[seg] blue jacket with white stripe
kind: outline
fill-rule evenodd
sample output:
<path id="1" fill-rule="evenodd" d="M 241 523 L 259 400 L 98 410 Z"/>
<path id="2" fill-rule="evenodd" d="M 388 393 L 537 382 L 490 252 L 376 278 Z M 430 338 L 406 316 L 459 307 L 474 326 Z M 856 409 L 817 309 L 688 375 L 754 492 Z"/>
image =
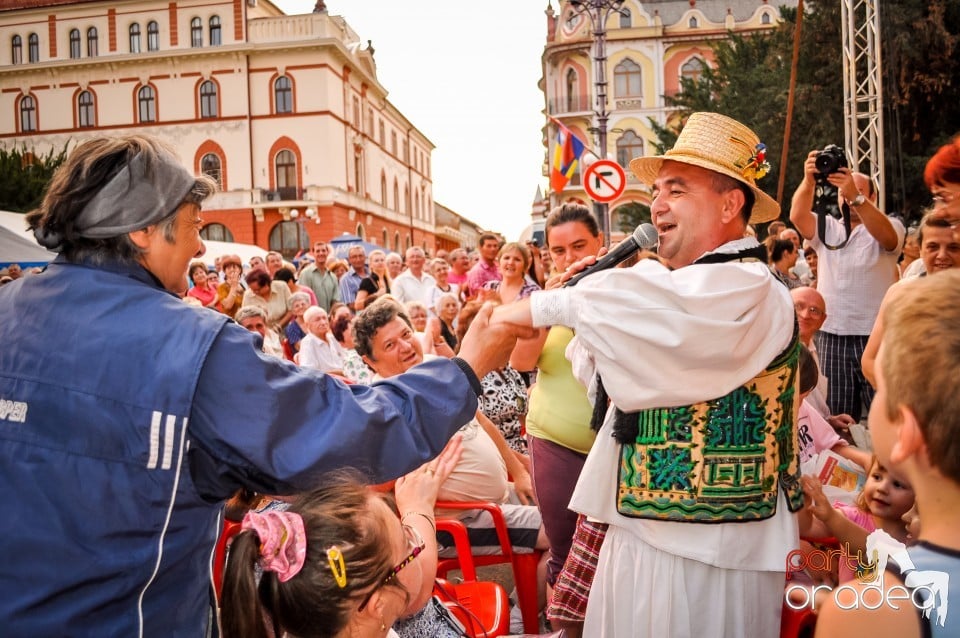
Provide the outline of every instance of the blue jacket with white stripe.
<path id="1" fill-rule="evenodd" d="M 467 375 L 449 359 L 431 362 L 374 387 L 346 386 L 328 377 L 260 354 L 258 338 L 214 311 L 186 306 L 139 266 L 73 264 L 57 259 L 44 273 L 23 278 L 0 289 L 0 498 L 6 509 L 0 519 L 0 622 L 4 635 L 204 636 L 217 633 L 211 585 L 211 556 L 221 523 L 222 501 L 242 485 L 267 493 L 284 494 L 311 488 L 327 470 L 356 466 L 378 481 L 394 478 L 434 456 L 456 430 L 473 416 L 478 402 Z"/>

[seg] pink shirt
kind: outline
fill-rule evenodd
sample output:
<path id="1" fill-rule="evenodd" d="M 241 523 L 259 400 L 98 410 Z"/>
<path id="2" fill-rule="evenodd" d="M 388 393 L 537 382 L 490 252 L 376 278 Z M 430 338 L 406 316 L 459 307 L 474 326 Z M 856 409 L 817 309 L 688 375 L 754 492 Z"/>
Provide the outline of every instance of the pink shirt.
<path id="1" fill-rule="evenodd" d="M 187 293 L 188 296 L 195 298 L 201 302 L 205 307 L 215 300 L 217 296 L 217 286 L 204 285 L 203 287 L 195 286 L 190 289 Z"/>
<path id="2" fill-rule="evenodd" d="M 858 506 L 846 504 L 837 500 L 833 505 L 843 516 L 863 528 L 869 533 L 876 530 L 876 525 L 871 514 L 862 510 Z M 840 561 L 838 573 L 839 585 L 856 579 L 856 572 L 850 568 L 848 563 L 852 563 L 854 561 L 848 561 L 846 553 Z"/>
<path id="3" fill-rule="evenodd" d="M 482 259 L 468 271 L 466 278 L 466 287 L 469 295 L 475 295 L 487 282 L 494 281 L 500 281 L 502 278 L 496 263 L 488 266 Z M 448 274 L 448 282 L 452 281 Z"/>
<path id="4" fill-rule="evenodd" d="M 831 449 L 839 443 L 845 445 L 847 444 L 817 411 L 809 401 L 809 398 L 804 398 L 798 411 L 797 425 L 799 453 L 801 464 L 816 454 Z"/>

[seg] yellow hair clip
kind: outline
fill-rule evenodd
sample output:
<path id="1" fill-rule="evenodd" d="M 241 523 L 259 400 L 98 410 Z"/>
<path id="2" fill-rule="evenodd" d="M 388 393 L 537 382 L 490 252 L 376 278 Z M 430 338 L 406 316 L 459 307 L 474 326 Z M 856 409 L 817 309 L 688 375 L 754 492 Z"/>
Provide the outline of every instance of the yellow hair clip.
<path id="1" fill-rule="evenodd" d="M 330 568 L 338 587 L 342 589 L 346 587 L 347 581 L 345 562 L 342 554 L 338 546 L 331 546 L 326 552 Z"/>

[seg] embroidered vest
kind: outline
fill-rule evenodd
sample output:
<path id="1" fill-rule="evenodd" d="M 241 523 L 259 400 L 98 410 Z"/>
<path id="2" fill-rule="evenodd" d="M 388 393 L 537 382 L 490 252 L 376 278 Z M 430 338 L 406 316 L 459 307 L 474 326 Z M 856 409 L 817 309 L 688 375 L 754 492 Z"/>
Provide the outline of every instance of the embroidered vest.
<path id="1" fill-rule="evenodd" d="M 686 406 L 648 409 L 628 414 L 618 411 L 617 420 L 635 425 L 633 441 L 622 440 L 617 499 L 618 512 L 628 517 L 699 523 L 719 523 L 761 520 L 774 516 L 779 488 L 785 491 L 791 511 L 798 511 L 804 502 L 799 483 L 799 465 L 797 451 L 796 416 L 799 405 L 798 380 L 799 342 L 796 330 L 792 342 L 770 365 L 751 380 L 722 397 Z"/>

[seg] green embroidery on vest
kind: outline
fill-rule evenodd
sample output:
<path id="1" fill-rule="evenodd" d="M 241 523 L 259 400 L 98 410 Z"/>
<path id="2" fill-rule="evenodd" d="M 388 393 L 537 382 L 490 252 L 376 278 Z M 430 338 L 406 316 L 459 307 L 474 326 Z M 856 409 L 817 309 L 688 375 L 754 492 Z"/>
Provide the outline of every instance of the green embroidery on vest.
<path id="1" fill-rule="evenodd" d="M 625 516 L 666 520 L 701 522 L 725 522 L 759 520 L 773 516 L 776 510 L 778 488 L 786 490 L 791 512 L 802 506 L 796 448 L 795 417 L 799 401 L 796 391 L 799 344 L 795 337 L 791 346 L 751 381 L 718 398 L 687 406 L 649 409 L 636 413 L 638 434 L 634 442 L 621 446 L 617 510 Z"/>

